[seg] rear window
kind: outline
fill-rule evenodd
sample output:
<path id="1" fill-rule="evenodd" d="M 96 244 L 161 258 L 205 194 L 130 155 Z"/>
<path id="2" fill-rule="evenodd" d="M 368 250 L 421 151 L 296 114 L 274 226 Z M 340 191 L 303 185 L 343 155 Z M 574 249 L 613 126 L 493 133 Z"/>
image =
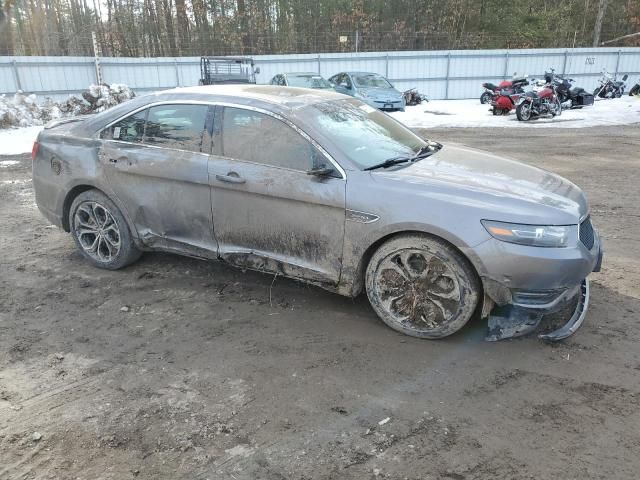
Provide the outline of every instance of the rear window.
<path id="1" fill-rule="evenodd" d="M 201 148 L 204 126 L 208 108 L 206 105 L 162 105 L 150 108 L 147 119 L 145 135 L 143 143 L 199 152 Z"/>
<path id="2" fill-rule="evenodd" d="M 139 143 L 170 148 L 200 152 L 208 109 L 208 105 L 174 104 L 168 104 L 151 107 L 128 116 L 101 132 L 100 138 L 107 140 L 115 140 L 124 142 Z"/>

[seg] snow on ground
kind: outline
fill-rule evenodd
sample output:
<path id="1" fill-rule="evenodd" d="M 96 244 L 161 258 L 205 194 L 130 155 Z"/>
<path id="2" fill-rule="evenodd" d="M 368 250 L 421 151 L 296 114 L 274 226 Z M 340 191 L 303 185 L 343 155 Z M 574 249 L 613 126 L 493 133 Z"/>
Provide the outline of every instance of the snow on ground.
<path id="1" fill-rule="evenodd" d="M 29 127 L 13 129 L 4 129 L 0 130 L 0 155 L 14 155 L 31 152 L 33 144 L 43 127 L 39 126 L 32 126 L 34 127 Z M 0 168 L 5 168 L 12 165 L 11 161 L 0 161 Z"/>
<path id="2" fill-rule="evenodd" d="M 640 97 L 632 97 L 626 96 L 618 99 L 596 100 L 593 106 L 581 109 L 563 110 L 561 115 L 554 118 L 542 118 L 526 122 L 518 121 L 514 110 L 507 116 L 493 116 L 490 110 L 490 106 L 480 104 L 479 99 L 463 100 L 433 100 L 417 106 L 407 107 L 406 112 L 394 112 L 390 114 L 408 126 L 414 128 L 457 127 L 508 127 L 531 128 L 543 127 L 564 128 L 579 128 L 599 126 L 628 124 L 640 122 Z"/>

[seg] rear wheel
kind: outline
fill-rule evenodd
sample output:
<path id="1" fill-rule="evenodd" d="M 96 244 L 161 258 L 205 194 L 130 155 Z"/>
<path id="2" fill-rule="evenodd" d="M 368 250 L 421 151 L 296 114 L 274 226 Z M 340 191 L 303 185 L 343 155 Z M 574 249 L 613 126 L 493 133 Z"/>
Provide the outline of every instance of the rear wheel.
<path id="1" fill-rule="evenodd" d="M 108 197 L 98 190 L 88 190 L 77 196 L 72 203 L 69 214 L 72 235 L 81 254 L 93 265 L 97 267 L 112 270 L 120 269 L 136 261 L 142 253 L 134 244 L 130 230 L 122 214 L 116 206 Z"/>
<path id="2" fill-rule="evenodd" d="M 532 106 L 531 102 L 524 101 L 518 105 L 516 109 L 516 115 L 519 121 L 529 121 L 532 117 Z"/>
<path id="3" fill-rule="evenodd" d="M 486 91 L 480 96 L 480 100 L 481 104 L 488 104 L 491 102 L 492 98 L 493 97 L 491 93 Z"/>
<path id="4" fill-rule="evenodd" d="M 440 239 L 421 234 L 407 234 L 398 236 L 384 243 L 373 255 L 366 270 L 366 290 L 371 305 L 381 319 L 391 328 L 414 337 L 437 339 L 453 334 L 465 325 L 474 313 L 480 297 L 481 286 L 473 267 L 455 248 Z"/>
<path id="5" fill-rule="evenodd" d="M 636 84 L 629 92 L 629 96 L 633 96 L 640 95 L 640 84 Z"/>

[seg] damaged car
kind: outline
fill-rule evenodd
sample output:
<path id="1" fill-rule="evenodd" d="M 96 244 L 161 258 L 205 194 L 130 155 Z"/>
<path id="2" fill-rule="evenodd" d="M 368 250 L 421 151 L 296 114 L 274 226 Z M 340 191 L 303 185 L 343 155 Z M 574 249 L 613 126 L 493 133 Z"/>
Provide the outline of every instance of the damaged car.
<path id="1" fill-rule="evenodd" d="M 543 170 L 468 147 L 425 140 L 394 119 L 360 100 L 328 91 L 275 86 L 227 85 L 176 89 L 137 98 L 94 116 L 52 122 L 40 133 L 33 149 L 33 181 L 38 207 L 48 220 L 71 234 L 82 256 L 95 267 L 116 270 L 135 262 L 144 251 L 168 251 L 309 282 L 342 295 L 354 297 L 365 291 L 376 314 L 391 328 L 412 336 L 431 339 L 446 337 L 461 329 L 474 316 L 488 319 L 488 340 L 498 340 L 540 330 L 542 338 L 555 341 L 573 334 L 583 321 L 589 304 L 588 274 L 599 270 L 602 260 L 601 240 L 591 221 L 584 192 L 566 179 Z M 549 331 L 542 318 L 560 309 L 569 310 L 565 324 Z"/>

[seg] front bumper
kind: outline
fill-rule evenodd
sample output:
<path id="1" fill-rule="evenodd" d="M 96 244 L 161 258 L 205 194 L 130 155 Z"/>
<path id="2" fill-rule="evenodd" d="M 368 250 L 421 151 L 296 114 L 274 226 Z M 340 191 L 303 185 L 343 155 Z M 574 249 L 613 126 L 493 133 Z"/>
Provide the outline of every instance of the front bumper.
<path id="1" fill-rule="evenodd" d="M 493 255 L 481 257 L 499 274 L 491 279 L 483 276 L 485 291 L 491 305 L 496 304 L 488 316 L 488 333 L 486 339 L 492 341 L 525 335 L 541 328 L 545 316 L 564 310 L 574 303 L 569 319 L 562 326 L 551 331 L 540 334 L 539 338 L 548 341 L 557 341 L 566 338 L 576 332 L 583 322 L 589 306 L 590 289 L 587 276 L 592 272 L 600 271 L 604 252 L 596 230 L 590 250 L 581 241 L 575 248 L 557 249 L 547 249 L 536 247 L 519 248 L 515 245 L 490 242 L 479 249 L 486 252 L 497 247 L 500 251 L 501 259 Z"/>

